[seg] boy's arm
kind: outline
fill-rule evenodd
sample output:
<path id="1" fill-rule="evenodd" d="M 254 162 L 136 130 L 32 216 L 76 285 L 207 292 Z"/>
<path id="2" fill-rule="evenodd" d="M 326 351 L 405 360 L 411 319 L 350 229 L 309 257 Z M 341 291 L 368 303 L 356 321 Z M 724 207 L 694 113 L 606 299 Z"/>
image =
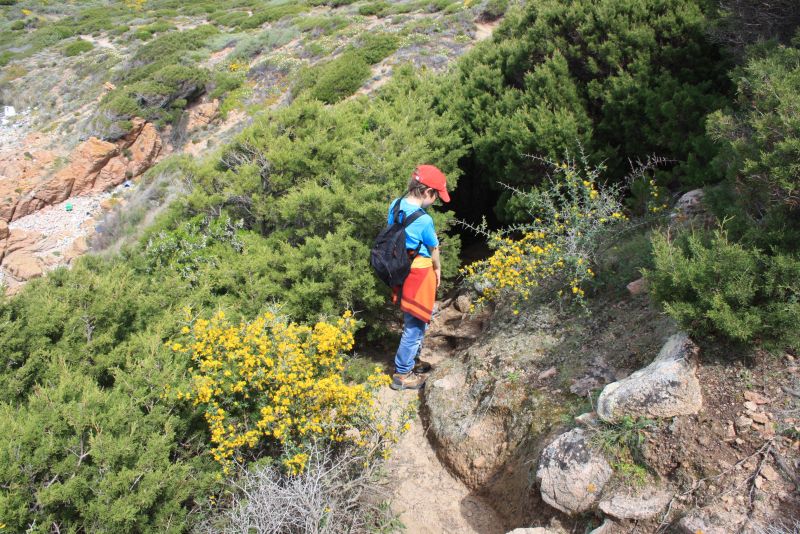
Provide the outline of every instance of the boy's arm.
<path id="1" fill-rule="evenodd" d="M 433 265 L 434 270 L 436 277 L 436 283 L 438 288 L 440 284 L 441 274 L 440 253 L 440 249 L 438 246 L 431 249 L 431 258 Z"/>

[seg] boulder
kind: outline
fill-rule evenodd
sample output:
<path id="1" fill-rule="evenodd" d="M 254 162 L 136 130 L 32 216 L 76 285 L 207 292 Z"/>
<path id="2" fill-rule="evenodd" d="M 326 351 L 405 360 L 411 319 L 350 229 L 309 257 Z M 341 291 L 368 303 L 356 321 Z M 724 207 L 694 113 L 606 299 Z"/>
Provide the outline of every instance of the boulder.
<path id="1" fill-rule="evenodd" d="M 155 127 L 141 119 L 134 119 L 132 128 L 122 139 L 113 143 L 92 137 L 79 145 L 71 155 L 69 163 L 44 182 L 36 185 L 30 184 L 26 192 L 24 184 L 14 186 L 23 190 L 9 202 L 0 206 L 0 218 L 8 220 L 17 220 L 33 213 L 47 206 L 61 202 L 71 197 L 106 191 L 120 184 L 129 178 L 139 176 L 153 165 L 162 148 L 161 140 Z"/>
<path id="2" fill-rule="evenodd" d="M 91 187 L 91 190 L 101 192 L 109 190 L 123 182 L 126 175 L 127 163 L 122 156 L 116 156 L 107 163 L 97 175 Z"/>
<path id="3" fill-rule="evenodd" d="M 11 222 L 19 200 L 35 188 L 45 174 L 51 170 L 59 154 L 43 147 L 55 140 L 48 136 L 37 134 L 30 134 L 24 138 L 19 146 L 0 146 L 0 219 Z"/>
<path id="4" fill-rule="evenodd" d="M 646 282 L 644 278 L 640 278 L 629 283 L 626 287 L 629 293 L 633 296 L 639 295 L 646 292 L 647 290 Z"/>
<path id="5" fill-rule="evenodd" d="M 707 227 L 714 223 L 714 216 L 710 214 L 704 202 L 704 191 L 701 189 L 696 189 L 686 193 L 679 198 L 670 216 L 670 226 L 679 226 L 700 225 Z"/>
<path id="6" fill-rule="evenodd" d="M 648 519 L 657 515 L 667 506 L 672 496 L 670 492 L 664 489 L 652 487 L 648 487 L 633 494 L 629 493 L 615 494 L 609 498 L 603 499 L 599 504 L 599 509 L 608 515 L 620 519 L 628 519 L 639 520 Z"/>
<path id="7" fill-rule="evenodd" d="M 488 322 L 491 310 L 486 308 L 472 315 L 459 311 L 458 306 L 453 305 L 442 308 L 438 315 L 434 316 L 430 325 L 427 337 L 443 337 L 450 338 L 454 340 L 474 340 L 483 332 Z"/>
<path id="8" fill-rule="evenodd" d="M 8 225 L 6 221 L 1 219 L 0 220 L 0 240 L 4 240 L 8 237 L 9 233 Z"/>
<path id="9" fill-rule="evenodd" d="M 563 512 L 569 514 L 584 512 L 593 508 L 599 499 L 601 491 L 612 475 L 612 469 L 604 457 L 597 451 L 591 449 L 583 429 L 577 428 L 560 436 L 543 450 L 535 477 L 539 483 L 542 497 L 546 503 Z"/>
<path id="10" fill-rule="evenodd" d="M 607 385 L 603 390 L 598 400 L 597 413 L 604 421 L 615 422 L 625 416 L 666 418 L 674 416 L 696 414 L 702 406 L 702 394 L 697 376 L 695 358 L 699 349 L 684 332 L 670 337 L 652 363 L 624 379 Z"/>
<path id="11" fill-rule="evenodd" d="M 430 426 L 428 430 L 432 439 L 439 445 L 438 452 L 443 462 L 470 488 L 476 489 L 488 483 L 494 473 L 504 465 L 508 458 L 508 431 L 500 414 L 493 410 L 480 410 L 471 394 L 475 384 L 468 378 L 462 363 L 448 359 L 438 364 L 430 375 L 423 391 L 425 405 L 429 414 Z"/>

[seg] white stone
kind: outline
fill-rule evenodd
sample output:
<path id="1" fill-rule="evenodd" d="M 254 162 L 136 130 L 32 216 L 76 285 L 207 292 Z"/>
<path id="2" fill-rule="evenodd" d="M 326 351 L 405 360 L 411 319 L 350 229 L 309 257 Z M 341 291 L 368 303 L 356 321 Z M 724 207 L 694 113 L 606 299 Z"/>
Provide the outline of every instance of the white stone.
<path id="1" fill-rule="evenodd" d="M 601 419 L 612 422 L 619 421 L 623 416 L 665 418 L 698 413 L 702 405 L 702 396 L 699 381 L 696 375 L 696 365 L 694 357 L 698 349 L 684 332 L 670 337 L 651 364 L 622 380 L 607 385 L 603 390 L 598 400 L 597 412 Z"/>
<path id="2" fill-rule="evenodd" d="M 671 498 L 671 493 L 663 489 L 653 488 L 648 488 L 634 494 L 616 494 L 600 502 L 599 507 L 604 513 L 619 519 L 626 519 L 641 520 L 650 518 L 656 515 L 666 507 Z"/>

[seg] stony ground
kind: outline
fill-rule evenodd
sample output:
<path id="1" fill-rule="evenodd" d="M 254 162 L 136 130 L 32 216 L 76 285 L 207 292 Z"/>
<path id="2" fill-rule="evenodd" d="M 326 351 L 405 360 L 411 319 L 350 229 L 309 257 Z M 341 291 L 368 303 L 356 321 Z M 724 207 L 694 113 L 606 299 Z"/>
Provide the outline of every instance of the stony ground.
<path id="1" fill-rule="evenodd" d="M 383 402 L 419 402 L 422 419 L 417 415 L 389 463 L 389 478 L 394 490 L 394 508 L 411 532 L 505 532 L 513 528 L 547 526 L 555 532 L 586 532 L 601 525 L 604 516 L 590 512 L 567 517 L 541 501 L 534 478 L 542 448 L 563 432 L 581 424 L 595 447 L 608 439 L 624 439 L 624 427 L 611 425 L 589 426 L 575 417 L 592 410 L 592 401 L 606 383 L 617 380 L 650 363 L 675 325 L 650 305 L 647 294 L 634 296 L 616 294 L 599 296 L 588 314 L 541 313 L 532 309 L 513 317 L 501 308 L 493 314 L 489 326 L 474 340 L 452 351 L 454 338 L 439 344 L 442 332 L 451 335 L 475 328 L 466 318 L 444 309 L 445 324 L 435 324 L 426 337 L 425 357 L 436 364 L 424 394 L 384 391 Z M 699 414 L 639 423 L 641 444 L 633 450 L 634 457 L 609 458 L 614 472 L 604 494 L 664 484 L 672 496 L 667 508 L 648 521 L 609 520 L 610 532 L 684 532 L 693 525 L 705 533 L 749 532 L 800 519 L 800 372 L 795 354 L 742 353 L 728 346 L 702 345 L 697 371 L 704 401 Z"/>

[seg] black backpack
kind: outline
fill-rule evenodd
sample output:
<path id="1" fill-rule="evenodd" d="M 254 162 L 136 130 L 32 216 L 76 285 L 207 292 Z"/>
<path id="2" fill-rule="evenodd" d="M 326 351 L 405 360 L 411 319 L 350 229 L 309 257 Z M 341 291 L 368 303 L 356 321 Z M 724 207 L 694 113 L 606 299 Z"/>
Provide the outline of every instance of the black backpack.
<path id="1" fill-rule="evenodd" d="M 423 244 L 420 242 L 413 254 L 409 255 L 405 246 L 406 240 L 405 230 L 411 223 L 424 214 L 422 208 L 409 215 L 399 210 L 401 201 L 399 198 L 393 208 L 393 223 L 387 226 L 377 237 L 371 251 L 370 262 L 377 276 L 390 287 L 402 286 L 410 271 L 412 262 Z M 400 221 L 401 212 L 403 216 Z"/>

